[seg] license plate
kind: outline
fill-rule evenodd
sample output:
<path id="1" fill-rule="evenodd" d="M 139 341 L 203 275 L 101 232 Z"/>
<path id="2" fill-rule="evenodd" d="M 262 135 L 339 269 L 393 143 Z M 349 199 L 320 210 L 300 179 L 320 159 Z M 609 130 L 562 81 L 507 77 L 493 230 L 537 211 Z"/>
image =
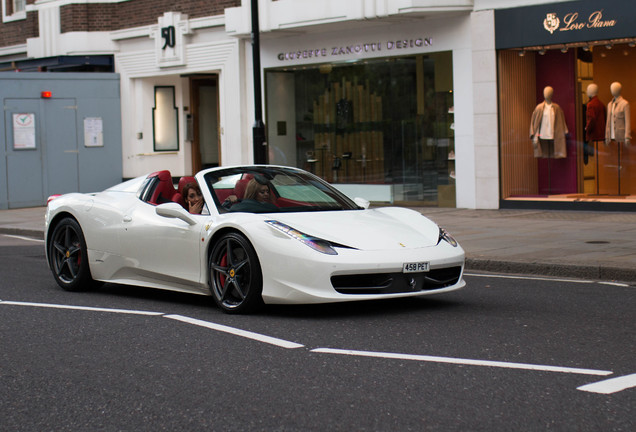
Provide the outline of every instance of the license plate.
<path id="1" fill-rule="evenodd" d="M 403 273 L 409 273 L 428 272 L 429 270 L 429 262 L 417 262 L 413 263 L 404 263 L 403 266 Z"/>

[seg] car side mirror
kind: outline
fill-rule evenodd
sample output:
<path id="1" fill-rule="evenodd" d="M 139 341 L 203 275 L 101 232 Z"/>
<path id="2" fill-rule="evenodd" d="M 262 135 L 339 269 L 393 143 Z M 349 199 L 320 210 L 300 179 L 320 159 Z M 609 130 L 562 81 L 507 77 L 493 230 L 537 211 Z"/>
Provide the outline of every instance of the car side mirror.
<path id="1" fill-rule="evenodd" d="M 355 204 L 364 209 L 368 209 L 370 205 L 370 202 L 367 200 L 363 198 L 359 197 L 355 197 L 353 201 L 355 202 Z"/>
<path id="2" fill-rule="evenodd" d="M 167 203 L 156 206 L 156 213 L 160 216 L 168 218 L 176 218 L 182 220 L 192 226 L 193 225 L 197 224 L 197 221 L 180 205 L 176 203 Z"/>

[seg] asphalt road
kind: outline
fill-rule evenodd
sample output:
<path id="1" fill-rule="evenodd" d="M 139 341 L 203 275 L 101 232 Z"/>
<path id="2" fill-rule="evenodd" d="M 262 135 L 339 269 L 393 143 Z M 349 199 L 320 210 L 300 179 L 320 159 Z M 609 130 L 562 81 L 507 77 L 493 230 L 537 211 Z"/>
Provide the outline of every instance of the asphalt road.
<path id="1" fill-rule="evenodd" d="M 468 287 L 457 292 L 417 299 L 310 306 L 271 306 L 252 316 L 225 316 L 205 297 L 108 284 L 93 293 L 67 293 L 56 285 L 45 263 L 42 243 L 0 235 L 0 431 L 110 431 L 287 430 L 478 431 L 632 431 L 636 429 L 636 364 L 636 287 L 603 284 L 598 282 L 500 278 L 492 275 L 467 275 Z"/>

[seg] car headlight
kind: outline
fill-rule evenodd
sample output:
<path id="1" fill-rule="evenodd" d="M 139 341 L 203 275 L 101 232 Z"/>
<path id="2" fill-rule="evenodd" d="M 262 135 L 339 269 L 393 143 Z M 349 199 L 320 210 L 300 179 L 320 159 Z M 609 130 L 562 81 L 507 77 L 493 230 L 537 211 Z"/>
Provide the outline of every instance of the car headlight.
<path id="1" fill-rule="evenodd" d="M 456 247 L 458 246 L 458 242 L 444 229 L 440 227 L 439 229 L 439 233 L 438 244 L 443 240 L 449 243 L 451 246 Z"/>
<path id="2" fill-rule="evenodd" d="M 337 255 L 337 252 L 328 241 L 309 235 L 304 233 L 276 220 L 265 220 L 266 223 L 284 233 L 290 237 L 295 239 L 317 251 L 329 255 Z"/>

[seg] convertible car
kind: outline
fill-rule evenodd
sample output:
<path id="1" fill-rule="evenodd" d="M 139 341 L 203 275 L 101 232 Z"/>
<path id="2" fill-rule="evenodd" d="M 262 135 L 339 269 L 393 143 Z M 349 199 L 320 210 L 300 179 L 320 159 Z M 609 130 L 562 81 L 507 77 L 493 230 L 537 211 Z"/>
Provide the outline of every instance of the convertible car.
<path id="1" fill-rule="evenodd" d="M 369 202 L 359 198 L 352 200 L 318 177 L 299 169 L 277 166 L 258 165 L 207 169 L 191 177 L 180 178 L 177 188 L 169 171 L 161 171 L 127 181 L 99 193 L 87 194 L 72 193 L 50 198 L 47 207 L 45 233 L 47 259 L 57 284 L 69 291 L 86 290 L 102 282 L 144 286 L 211 296 L 226 313 L 248 313 L 262 304 L 320 303 L 416 296 L 450 291 L 463 287 L 464 251 L 446 231 L 416 211 L 399 207 L 369 208 Z M 190 213 L 183 193 L 185 185 L 199 185 L 204 202 L 199 214 Z"/>

